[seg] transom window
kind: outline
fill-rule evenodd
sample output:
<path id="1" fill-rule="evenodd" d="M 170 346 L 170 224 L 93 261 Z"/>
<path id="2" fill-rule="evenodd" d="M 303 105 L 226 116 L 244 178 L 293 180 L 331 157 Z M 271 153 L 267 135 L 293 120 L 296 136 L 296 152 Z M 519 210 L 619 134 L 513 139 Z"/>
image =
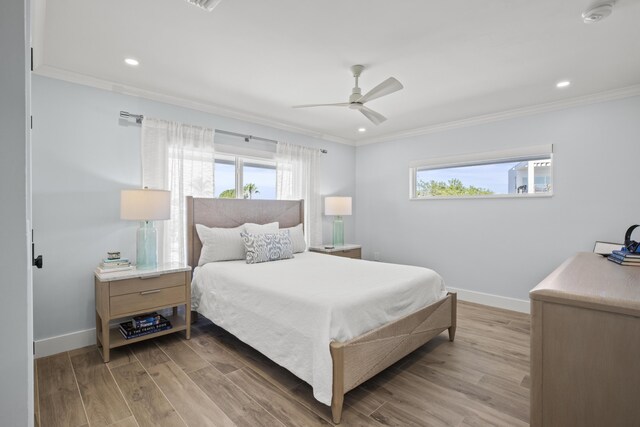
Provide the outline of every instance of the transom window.
<path id="1" fill-rule="evenodd" d="M 548 196 L 553 194 L 552 146 L 548 145 L 495 152 L 471 154 L 413 162 L 410 167 L 410 198 L 417 199 L 483 197 L 503 197 Z"/>

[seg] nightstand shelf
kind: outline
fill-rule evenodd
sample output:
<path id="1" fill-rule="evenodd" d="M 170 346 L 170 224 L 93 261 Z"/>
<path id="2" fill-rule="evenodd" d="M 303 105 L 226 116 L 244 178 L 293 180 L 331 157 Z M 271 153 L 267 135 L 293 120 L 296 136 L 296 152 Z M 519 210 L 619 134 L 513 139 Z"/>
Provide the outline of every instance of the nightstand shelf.
<path id="1" fill-rule="evenodd" d="M 185 316 L 177 314 L 178 315 L 163 316 L 169 320 L 173 328 L 167 330 L 161 331 L 135 338 L 125 339 L 119 331 L 119 324 L 111 325 L 109 332 L 110 336 L 109 347 L 111 349 L 157 337 L 181 331 L 185 331 L 187 327 Z M 100 340 L 99 335 L 97 340 Z"/>
<path id="2" fill-rule="evenodd" d="M 105 363 L 110 360 L 110 349 L 185 330 L 186 338 L 190 339 L 191 307 L 191 270 L 189 266 L 170 264 L 147 270 L 136 270 L 108 273 L 95 273 L 96 330 L 97 342 Z M 137 315 L 156 311 L 160 312 L 172 308 L 172 314 L 161 313 L 171 322 L 173 328 L 126 340 L 119 331 L 119 323 L 128 320 Z"/>
<path id="3" fill-rule="evenodd" d="M 349 244 L 338 246 L 333 247 L 319 246 L 315 246 L 309 247 L 309 251 L 321 253 L 329 255 L 338 256 L 356 259 L 361 259 L 361 245 Z"/>

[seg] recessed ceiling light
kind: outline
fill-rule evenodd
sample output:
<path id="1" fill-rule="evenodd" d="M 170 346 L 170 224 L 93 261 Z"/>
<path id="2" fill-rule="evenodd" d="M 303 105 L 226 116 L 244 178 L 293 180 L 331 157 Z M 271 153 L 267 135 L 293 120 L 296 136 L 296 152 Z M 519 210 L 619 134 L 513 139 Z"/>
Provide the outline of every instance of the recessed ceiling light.
<path id="1" fill-rule="evenodd" d="M 565 88 L 569 86 L 570 86 L 571 82 L 567 80 L 563 81 L 561 81 L 556 84 L 556 87 L 559 88 Z"/>
<path id="2" fill-rule="evenodd" d="M 127 58 L 123 61 L 125 61 L 125 63 L 131 66 L 137 66 L 139 65 L 139 61 L 133 58 Z"/>
<path id="3" fill-rule="evenodd" d="M 366 128 L 362 127 L 360 127 L 359 129 L 358 127 L 358 132 L 366 132 Z"/>

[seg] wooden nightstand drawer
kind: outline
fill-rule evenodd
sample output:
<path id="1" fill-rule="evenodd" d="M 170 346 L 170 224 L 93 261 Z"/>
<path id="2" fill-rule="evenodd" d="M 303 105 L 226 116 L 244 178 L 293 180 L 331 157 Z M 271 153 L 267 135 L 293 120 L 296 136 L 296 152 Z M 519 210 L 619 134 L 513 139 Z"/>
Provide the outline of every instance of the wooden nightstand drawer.
<path id="1" fill-rule="evenodd" d="M 144 311 L 152 309 L 185 303 L 186 296 L 185 285 L 166 288 L 145 290 L 127 294 L 114 296 L 110 297 L 110 316 L 114 317 L 122 315 Z"/>
<path id="2" fill-rule="evenodd" d="M 160 289 L 184 285 L 186 280 L 186 274 L 183 272 L 178 272 L 148 278 L 142 277 L 123 280 L 112 282 L 110 286 L 110 296 L 124 295 L 126 294 L 137 293 L 150 290 Z"/>
<path id="3" fill-rule="evenodd" d="M 357 249 L 353 249 L 340 251 L 332 252 L 331 255 L 345 257 L 357 259 L 361 259 L 361 250 L 362 249 L 358 248 Z"/>
<path id="4" fill-rule="evenodd" d="M 328 255 L 337 256 L 355 259 L 361 259 L 361 245 L 348 244 L 347 245 L 335 246 L 337 247 L 329 246 L 313 246 L 309 247 L 309 251 L 316 252 Z"/>

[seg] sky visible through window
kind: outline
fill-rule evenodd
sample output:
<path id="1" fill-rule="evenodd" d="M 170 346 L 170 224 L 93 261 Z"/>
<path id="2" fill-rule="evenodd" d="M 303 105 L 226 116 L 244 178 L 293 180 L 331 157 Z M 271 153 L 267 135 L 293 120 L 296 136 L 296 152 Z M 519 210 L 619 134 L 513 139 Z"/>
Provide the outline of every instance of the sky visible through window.
<path id="1" fill-rule="evenodd" d="M 235 164 L 224 164 L 217 162 L 215 164 L 215 197 L 219 197 L 220 193 L 226 190 L 231 189 L 235 189 Z"/>
<path id="2" fill-rule="evenodd" d="M 276 199 L 276 172 L 275 168 L 267 168 L 244 165 L 243 175 L 244 181 L 244 185 L 251 183 L 255 184 L 259 192 L 260 193 L 253 194 L 253 199 Z"/>
<path id="3" fill-rule="evenodd" d="M 495 194 L 508 194 L 508 171 L 520 162 L 508 162 L 502 163 L 469 166 L 430 170 L 417 171 L 416 177 L 418 182 L 423 181 L 428 182 L 433 180 L 446 183 L 451 179 L 458 179 L 466 186 L 472 186 L 490 190 Z"/>

